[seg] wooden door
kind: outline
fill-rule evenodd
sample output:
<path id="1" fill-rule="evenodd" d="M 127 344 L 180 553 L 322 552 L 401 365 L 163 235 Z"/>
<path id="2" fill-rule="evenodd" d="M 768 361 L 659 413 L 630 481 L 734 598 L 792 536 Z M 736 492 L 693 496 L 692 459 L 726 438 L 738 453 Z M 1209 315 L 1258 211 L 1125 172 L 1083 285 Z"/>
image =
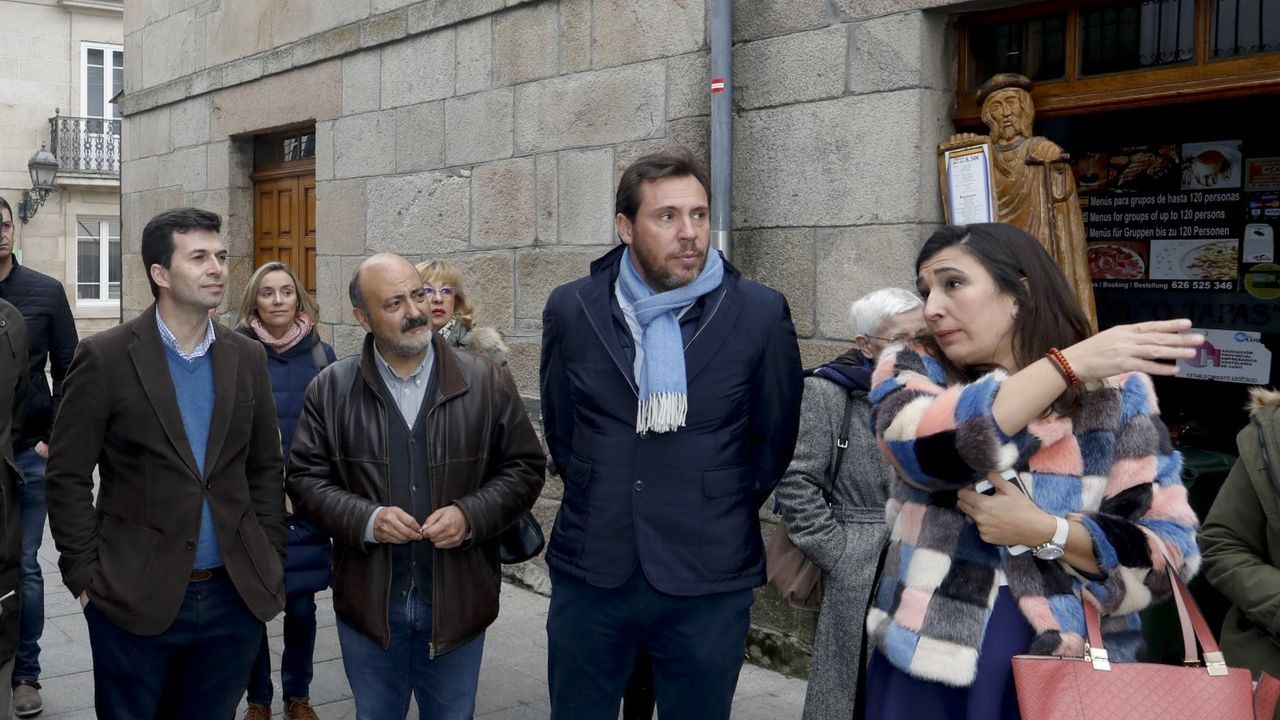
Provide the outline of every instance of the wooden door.
<path id="1" fill-rule="evenodd" d="M 271 171 L 254 173 L 255 213 L 255 241 L 254 268 L 272 260 L 284 263 L 294 269 L 305 288 L 314 296 L 316 292 L 316 204 L 314 166 L 305 170 Z"/>

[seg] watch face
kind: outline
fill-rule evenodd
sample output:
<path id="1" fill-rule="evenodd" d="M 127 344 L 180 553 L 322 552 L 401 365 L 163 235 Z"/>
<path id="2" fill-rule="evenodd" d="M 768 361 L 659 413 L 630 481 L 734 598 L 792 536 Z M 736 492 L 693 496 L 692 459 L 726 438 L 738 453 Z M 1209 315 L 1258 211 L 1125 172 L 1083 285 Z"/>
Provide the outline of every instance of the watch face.
<path id="1" fill-rule="evenodd" d="M 1039 559 L 1049 561 L 1060 559 L 1064 553 L 1062 548 L 1053 544 L 1048 544 L 1035 548 L 1034 555 Z"/>

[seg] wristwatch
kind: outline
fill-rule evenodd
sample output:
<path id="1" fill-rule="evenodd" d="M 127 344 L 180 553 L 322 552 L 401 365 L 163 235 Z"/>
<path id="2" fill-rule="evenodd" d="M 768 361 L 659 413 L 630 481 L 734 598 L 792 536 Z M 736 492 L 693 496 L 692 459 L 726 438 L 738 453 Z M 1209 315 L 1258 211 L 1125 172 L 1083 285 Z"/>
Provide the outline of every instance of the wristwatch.
<path id="1" fill-rule="evenodd" d="M 1069 530 L 1069 525 L 1066 519 L 1061 517 L 1055 517 L 1056 529 L 1051 540 L 1034 548 L 1033 553 L 1037 559 L 1049 561 L 1056 560 L 1063 556 Z"/>

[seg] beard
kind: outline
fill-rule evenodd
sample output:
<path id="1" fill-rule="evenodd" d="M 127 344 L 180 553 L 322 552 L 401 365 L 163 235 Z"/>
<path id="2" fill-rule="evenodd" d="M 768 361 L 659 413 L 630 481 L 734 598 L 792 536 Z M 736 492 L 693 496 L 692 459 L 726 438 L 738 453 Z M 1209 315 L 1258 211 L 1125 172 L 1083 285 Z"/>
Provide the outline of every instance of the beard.
<path id="1" fill-rule="evenodd" d="M 702 261 L 696 271 L 689 275 L 685 276 L 669 269 L 661 262 L 662 258 L 656 258 L 646 251 L 638 248 L 636 244 L 632 244 L 631 250 L 640 268 L 642 277 L 658 292 L 664 292 L 676 289 L 689 284 L 697 278 L 705 267 L 707 255 L 706 251 L 702 255 Z"/>
<path id="2" fill-rule="evenodd" d="M 430 329 L 430 319 L 426 316 L 419 316 L 414 318 L 407 318 L 401 322 L 399 332 L 393 333 L 375 330 L 374 336 L 380 348 L 389 353 L 404 358 L 413 358 L 424 352 L 430 343 L 432 335 L 430 331 L 421 337 L 408 334 L 413 330 L 423 327 Z"/>

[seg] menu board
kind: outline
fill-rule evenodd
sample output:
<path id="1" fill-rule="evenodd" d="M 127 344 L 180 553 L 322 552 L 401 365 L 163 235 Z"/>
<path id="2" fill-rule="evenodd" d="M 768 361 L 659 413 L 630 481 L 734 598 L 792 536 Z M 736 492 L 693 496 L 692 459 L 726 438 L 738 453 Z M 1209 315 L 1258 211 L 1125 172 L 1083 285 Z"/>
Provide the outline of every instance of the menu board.
<path id="1" fill-rule="evenodd" d="M 1190 317 L 1196 325 L 1280 333 L 1280 269 L 1273 239 L 1280 221 L 1280 158 L 1249 158 L 1243 141 L 1210 139 L 1178 144 L 1132 145 L 1078 153 L 1074 164 L 1088 240 L 1087 253 L 1100 317 L 1106 325 L 1156 317 Z"/>

